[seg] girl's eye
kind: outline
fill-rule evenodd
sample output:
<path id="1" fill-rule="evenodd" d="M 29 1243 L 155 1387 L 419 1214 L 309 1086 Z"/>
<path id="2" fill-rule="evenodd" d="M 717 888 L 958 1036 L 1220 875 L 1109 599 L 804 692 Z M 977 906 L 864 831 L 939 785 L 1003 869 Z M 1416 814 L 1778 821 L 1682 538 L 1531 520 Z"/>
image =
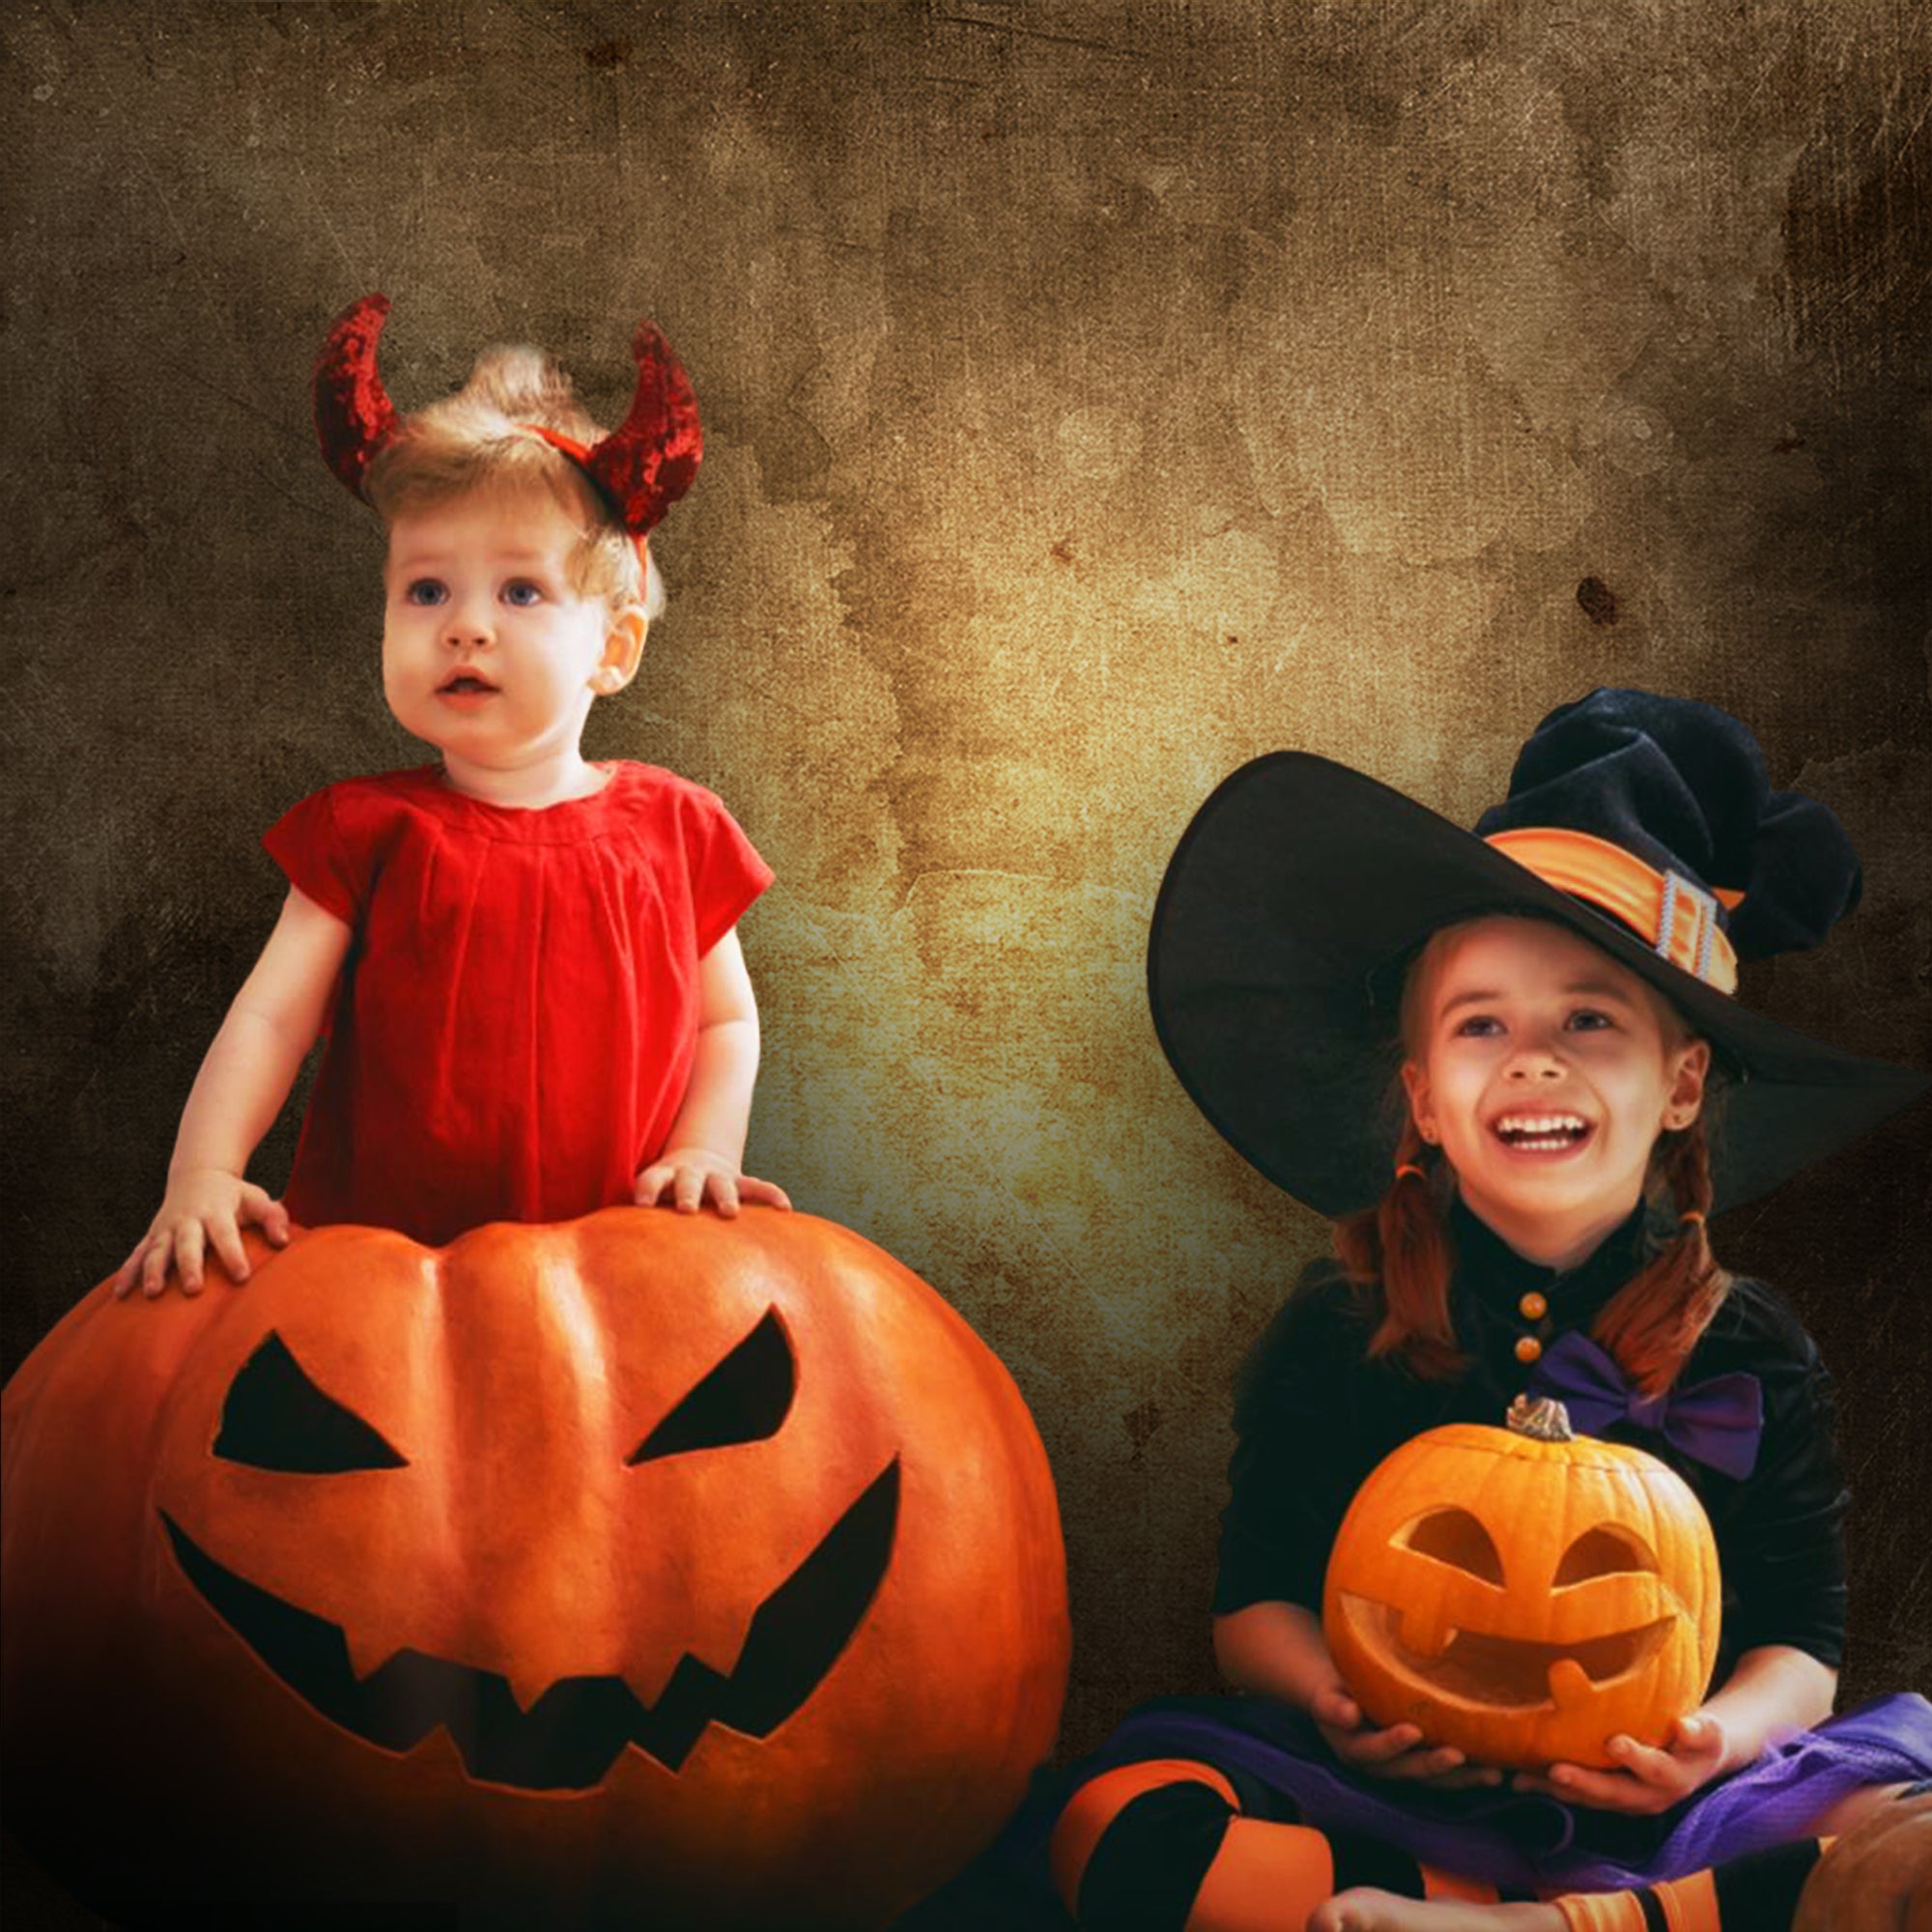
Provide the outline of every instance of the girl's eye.
<path id="1" fill-rule="evenodd" d="M 1614 1025 L 1612 1018 L 1599 1009 L 1578 1009 L 1570 1015 L 1567 1024 L 1573 1031 L 1592 1031 L 1607 1029 Z"/>
<path id="2" fill-rule="evenodd" d="M 1457 1023 L 1454 1032 L 1457 1037 L 1487 1037 L 1498 1035 L 1502 1032 L 1501 1022 L 1492 1016 L 1482 1014 L 1475 1014 L 1466 1017 Z"/>
<path id="3" fill-rule="evenodd" d="M 447 600 L 447 588 L 440 581 L 430 579 L 419 579 L 409 583 L 404 592 L 404 601 L 412 606 L 434 607 Z"/>
<path id="4" fill-rule="evenodd" d="M 528 608 L 540 603 L 543 594 L 540 586 L 526 580 L 515 580 L 505 585 L 502 595 L 506 603 L 517 608 Z"/>

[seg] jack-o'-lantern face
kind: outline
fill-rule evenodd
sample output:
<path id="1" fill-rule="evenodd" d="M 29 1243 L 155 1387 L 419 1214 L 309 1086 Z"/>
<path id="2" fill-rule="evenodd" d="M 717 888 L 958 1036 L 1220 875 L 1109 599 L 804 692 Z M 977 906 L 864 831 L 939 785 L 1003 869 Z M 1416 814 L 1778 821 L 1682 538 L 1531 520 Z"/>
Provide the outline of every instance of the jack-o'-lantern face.
<path id="1" fill-rule="evenodd" d="M 859 1237 L 808 1217 L 753 1211 L 732 1222 L 618 1208 L 559 1228 L 489 1227 L 435 1253 L 377 1230 L 326 1229 L 263 1261 L 246 1288 L 91 1309 L 84 1344 L 34 1358 L 10 1389 L 6 1540 L 8 1743 L 81 1784 L 109 1754 L 157 1798 L 144 1860 L 204 1860 L 208 1817 L 221 1816 L 248 1886 L 269 1870 L 327 1897 L 338 1844 L 403 1896 L 476 1899 L 568 1924 L 576 1902 L 649 1892 L 676 1923 L 883 1921 L 988 1838 L 1052 1740 L 1067 1654 L 1062 1560 L 1046 1467 L 1023 1406 L 998 1365 L 930 1291 Z M 30 1553 L 56 1533 L 71 1552 L 63 1576 Z"/>
<path id="2" fill-rule="evenodd" d="M 1324 1601 L 1324 1634 L 1346 1683 L 1378 1725 L 1413 1721 L 1430 1742 L 1457 1747 L 1477 1763 L 1532 1769 L 1557 1760 L 1607 1766 L 1606 1740 L 1621 1731 L 1654 1745 L 1704 1695 L 1715 1661 L 1719 1610 L 1716 1548 L 1699 1503 L 1676 1474 L 1640 1451 L 1591 1440 L 1543 1440 L 1471 1425 L 1450 1425 L 1402 1445 L 1361 1486 L 1330 1556 Z"/>
<path id="3" fill-rule="evenodd" d="M 266 1666 L 324 1716 L 373 1745 L 407 1752 L 441 1725 L 474 1778 L 528 1790 L 584 1789 L 600 1782 L 624 1747 L 638 1747 L 676 1771 L 713 1720 L 752 1737 L 766 1737 L 803 1704 L 848 1643 L 886 1573 L 898 1508 L 900 1464 L 895 1454 L 854 1498 L 806 1555 L 753 1608 L 735 1662 L 726 1675 L 686 1651 L 652 1704 L 641 1703 L 620 1670 L 558 1678 L 525 1705 L 502 1669 L 482 1669 L 411 1646 L 395 1649 L 372 1671 L 358 1671 L 351 1662 L 350 1630 L 262 1588 L 205 1550 L 162 1507 L 161 1520 L 185 1577 Z M 212 1454 L 242 1467 L 310 1479 L 412 1466 L 368 1420 L 316 1385 L 278 1332 L 270 1331 L 231 1381 Z M 624 1462 L 626 1467 L 773 1438 L 793 1404 L 797 1365 L 781 1320 L 773 1309 L 656 1423 Z M 419 1475 L 439 1500 L 443 1485 Z"/>

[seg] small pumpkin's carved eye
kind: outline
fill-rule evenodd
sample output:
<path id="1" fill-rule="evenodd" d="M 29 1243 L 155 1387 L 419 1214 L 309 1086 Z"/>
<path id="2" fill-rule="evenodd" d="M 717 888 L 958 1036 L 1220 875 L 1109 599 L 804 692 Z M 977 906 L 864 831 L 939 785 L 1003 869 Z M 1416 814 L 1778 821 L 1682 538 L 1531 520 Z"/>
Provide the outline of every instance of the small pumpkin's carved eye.
<path id="1" fill-rule="evenodd" d="M 1495 1545 L 1481 1521 L 1466 1510 L 1452 1507 L 1430 1512 L 1408 1526 L 1397 1539 L 1401 1545 L 1499 1587 L 1504 1581 L 1503 1566 Z"/>
<path id="2" fill-rule="evenodd" d="M 756 1326 L 667 1414 L 627 1460 L 627 1466 L 681 1453 L 764 1439 L 777 1433 L 788 1412 L 795 1391 L 795 1362 L 789 1340 L 775 1309 L 769 1310 Z"/>
<path id="3" fill-rule="evenodd" d="M 406 1466 L 406 1460 L 371 1426 L 319 1387 L 302 1369 L 279 1335 L 271 1331 L 238 1372 L 226 1397 L 213 1453 L 222 1459 L 278 1473 L 326 1474 Z"/>
<path id="4" fill-rule="evenodd" d="M 1655 1572 L 1660 1568 L 1656 1558 L 1632 1532 L 1600 1525 L 1584 1532 L 1567 1548 L 1553 1579 L 1553 1586 L 1559 1587 L 1612 1574 Z"/>

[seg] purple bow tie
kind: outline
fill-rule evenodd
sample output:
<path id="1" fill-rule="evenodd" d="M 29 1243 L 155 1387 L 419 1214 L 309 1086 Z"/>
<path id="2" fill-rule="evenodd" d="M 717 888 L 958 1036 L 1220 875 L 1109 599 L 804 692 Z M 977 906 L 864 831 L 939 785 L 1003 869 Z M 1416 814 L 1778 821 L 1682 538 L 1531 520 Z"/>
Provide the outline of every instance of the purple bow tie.
<path id="1" fill-rule="evenodd" d="M 1675 1387 L 1659 1397 L 1643 1397 L 1634 1388 L 1616 1360 L 1587 1336 L 1572 1330 L 1545 1350 L 1530 1378 L 1531 1393 L 1562 1401 L 1577 1435 L 1599 1435 L 1606 1425 L 1626 1419 L 1637 1427 L 1658 1434 L 1684 1455 L 1738 1480 L 1748 1476 L 1756 1462 L 1763 1424 L 1763 1397 L 1758 1378 L 1746 1371 L 1733 1372 L 1689 1387 Z"/>

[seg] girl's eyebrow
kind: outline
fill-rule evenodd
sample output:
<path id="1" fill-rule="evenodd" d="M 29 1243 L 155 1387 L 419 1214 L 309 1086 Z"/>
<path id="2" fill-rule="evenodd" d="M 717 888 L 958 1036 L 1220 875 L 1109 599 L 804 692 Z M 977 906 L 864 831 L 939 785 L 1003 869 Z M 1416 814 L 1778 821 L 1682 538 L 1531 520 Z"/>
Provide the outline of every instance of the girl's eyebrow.
<path id="1" fill-rule="evenodd" d="M 1566 998 L 1590 997 L 1629 1006 L 1632 1002 L 1630 994 L 1613 983 L 1594 980 L 1584 980 L 1571 983 L 1562 990 Z M 1493 1004 L 1504 1000 L 1509 996 L 1502 992 L 1489 989 L 1473 989 L 1457 993 L 1443 1002 L 1438 1010 L 1443 1016 L 1464 1006 Z"/>
<path id="2" fill-rule="evenodd" d="M 1572 983 L 1565 991 L 1571 997 L 1588 996 L 1628 1005 L 1632 1004 L 1632 995 L 1628 990 L 1612 982 L 1586 980 Z"/>
<path id="3" fill-rule="evenodd" d="M 1439 1011 L 1444 1014 L 1463 1006 L 1489 1004 L 1499 1001 L 1505 996 L 1499 992 L 1489 990 L 1469 990 L 1458 994 L 1442 1003 Z"/>

